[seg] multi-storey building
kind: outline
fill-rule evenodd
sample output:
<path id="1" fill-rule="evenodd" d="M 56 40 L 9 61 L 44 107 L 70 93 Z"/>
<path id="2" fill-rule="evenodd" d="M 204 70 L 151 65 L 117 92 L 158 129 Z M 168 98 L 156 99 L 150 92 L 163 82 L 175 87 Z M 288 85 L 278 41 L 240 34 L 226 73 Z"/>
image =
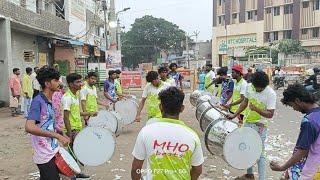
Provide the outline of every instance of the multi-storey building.
<path id="1" fill-rule="evenodd" d="M 268 46 L 270 42 L 271 42 L 283 39 L 293 39 L 300 40 L 303 46 L 307 48 L 311 52 L 320 52 L 320 0 L 213 0 L 213 62 L 217 65 L 223 65 L 228 55 L 238 57 L 244 56 L 245 48 L 249 46 Z"/>

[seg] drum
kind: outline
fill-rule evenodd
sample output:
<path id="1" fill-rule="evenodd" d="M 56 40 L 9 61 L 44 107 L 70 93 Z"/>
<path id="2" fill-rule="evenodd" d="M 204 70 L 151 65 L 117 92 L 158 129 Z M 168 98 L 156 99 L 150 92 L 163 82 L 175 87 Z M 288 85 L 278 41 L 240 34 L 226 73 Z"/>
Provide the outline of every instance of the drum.
<path id="1" fill-rule="evenodd" d="M 131 99 L 126 99 L 118 101 L 115 104 L 115 111 L 119 113 L 123 119 L 124 125 L 128 125 L 134 122 L 136 117 L 138 108 L 138 104 L 136 103 L 134 99 L 130 98 Z"/>
<path id="2" fill-rule="evenodd" d="M 212 106 L 208 101 L 204 101 L 206 102 L 203 102 L 197 106 L 196 111 L 196 118 L 199 122 L 200 121 L 201 115 L 205 112 L 212 108 Z"/>
<path id="3" fill-rule="evenodd" d="M 197 100 L 201 95 L 203 92 L 204 91 L 196 90 L 190 94 L 190 103 L 194 106 L 198 105 L 197 104 Z"/>
<path id="4" fill-rule="evenodd" d="M 214 108 L 210 107 L 212 108 L 209 108 L 202 113 L 201 112 L 199 123 L 200 121 L 200 127 L 203 132 L 205 131 L 211 122 L 220 119 L 218 118 L 223 118 L 224 116 Z"/>
<path id="5" fill-rule="evenodd" d="M 121 130 L 122 132 L 123 121 L 121 117 L 117 112 L 104 110 L 101 110 L 97 113 L 99 114 L 95 117 L 90 117 L 89 121 L 88 122 L 88 126 L 93 127 L 101 127 L 109 129 L 112 132 L 116 134 L 116 136 L 120 135 Z"/>
<path id="6" fill-rule="evenodd" d="M 253 129 L 248 127 L 238 128 L 238 124 L 232 121 L 227 120 L 223 118 L 219 119 L 211 122 L 205 132 L 205 143 L 206 147 L 211 154 L 221 156 L 228 164 L 234 168 L 242 170 L 253 166 L 257 161 L 260 157 L 262 152 L 262 142 L 260 137 L 258 133 Z"/>
<path id="7" fill-rule="evenodd" d="M 102 164 L 110 160 L 113 155 L 115 150 L 115 146 L 116 142 L 112 132 L 107 129 L 100 127 L 87 127 L 80 131 L 79 133 L 76 137 L 73 144 L 73 149 L 76 156 L 79 161 L 85 165 L 90 166 L 97 166 Z"/>
<path id="8" fill-rule="evenodd" d="M 66 175 L 64 176 L 70 177 L 75 176 L 73 175 L 81 173 L 81 169 L 80 168 L 76 162 L 73 158 L 64 148 L 60 147 L 59 151 L 58 152 L 55 157 L 55 163 L 57 166 L 61 174 Z"/>

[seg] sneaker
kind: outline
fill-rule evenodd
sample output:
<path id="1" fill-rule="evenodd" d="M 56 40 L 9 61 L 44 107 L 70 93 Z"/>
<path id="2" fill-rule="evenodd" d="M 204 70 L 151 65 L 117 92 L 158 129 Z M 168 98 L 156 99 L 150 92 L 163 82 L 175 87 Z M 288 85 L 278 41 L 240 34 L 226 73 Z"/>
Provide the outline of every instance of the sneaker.
<path id="1" fill-rule="evenodd" d="M 255 179 L 254 175 L 252 174 L 246 174 L 240 177 L 235 178 L 235 180 L 250 180 Z"/>
<path id="2" fill-rule="evenodd" d="M 77 174 L 76 177 L 77 178 L 86 178 L 84 179 L 90 178 L 90 176 L 85 174 L 79 173 L 81 174 Z"/>

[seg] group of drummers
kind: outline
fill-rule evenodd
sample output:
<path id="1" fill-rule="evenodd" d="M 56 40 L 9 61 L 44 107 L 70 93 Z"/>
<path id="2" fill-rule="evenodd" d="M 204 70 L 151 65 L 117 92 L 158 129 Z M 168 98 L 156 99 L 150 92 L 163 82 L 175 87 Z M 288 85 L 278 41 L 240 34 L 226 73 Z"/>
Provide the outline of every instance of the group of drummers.
<path id="1" fill-rule="evenodd" d="M 173 63 L 169 66 L 170 72 L 167 67 L 160 67 L 157 71 L 149 71 L 146 76 L 147 84 L 143 89 L 142 98 L 139 104 L 135 121 L 140 123 L 142 108 L 146 105 L 148 122 L 146 126 L 142 128 L 138 135 L 132 153 L 134 157 L 131 173 L 132 179 L 141 179 L 143 163 L 147 161 L 146 179 L 198 179 L 202 171 L 202 165 L 204 161 L 200 140 L 197 134 L 180 119 L 179 115 L 184 109 L 183 101 L 185 96 L 182 90 L 182 84 L 183 76 L 177 71 L 178 65 Z M 59 180 L 59 170 L 55 162 L 55 157 L 59 150 L 59 143 L 72 149 L 72 143 L 77 135 L 86 125 L 92 116 L 97 116 L 99 104 L 110 109 L 119 97 L 123 97 L 121 86 L 118 80 L 121 72 L 109 71 L 109 76 L 104 85 L 104 95 L 108 101 L 102 101 L 98 94 L 95 85 L 98 77 L 94 72 L 88 73 L 84 84 L 82 80 L 82 76 L 74 73 L 67 76 L 68 89 L 65 93 L 59 80 L 60 74 L 55 69 L 46 67 L 40 69 L 37 75 L 37 79 L 42 88 L 42 92 L 33 99 L 25 127 L 26 131 L 32 135 L 32 144 L 34 151 L 34 161 L 39 168 L 41 180 Z M 268 119 L 273 118 L 276 108 L 277 95 L 269 85 L 269 77 L 262 71 L 255 71 L 250 79 L 252 83 L 247 83 L 243 76 L 243 68 L 239 64 L 232 67 L 232 78 L 227 76 L 228 69 L 223 67 L 218 70 L 217 75 L 212 71 L 212 65 L 206 65 L 206 84 L 205 89 L 220 98 L 221 108 L 230 109 L 231 113 L 227 115 L 228 119 L 239 118 L 239 123 L 256 130 L 259 134 L 264 145 L 267 136 L 268 126 Z M 319 157 L 320 140 L 318 136 L 320 132 L 320 109 L 316 103 L 314 97 L 301 85 L 296 84 L 288 87 L 283 94 L 282 103 L 289 106 L 305 115 L 301 123 L 300 132 L 293 155 L 285 164 L 281 165 L 275 162 L 270 163 L 271 169 L 277 171 L 286 171 L 286 179 L 312 179 L 320 166 Z M 266 179 L 266 155 L 264 151 L 258 161 L 258 171 L 260 180 Z M 249 168 L 246 174 L 236 179 L 254 179 L 253 169 Z M 76 174 L 75 178 L 89 178 L 84 174 Z"/>

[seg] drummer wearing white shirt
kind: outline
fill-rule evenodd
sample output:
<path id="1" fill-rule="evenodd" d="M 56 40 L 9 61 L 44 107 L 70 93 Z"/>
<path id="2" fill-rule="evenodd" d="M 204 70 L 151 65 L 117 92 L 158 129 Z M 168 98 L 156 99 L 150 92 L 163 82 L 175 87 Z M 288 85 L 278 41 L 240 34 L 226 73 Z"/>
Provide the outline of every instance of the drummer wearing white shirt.
<path id="1" fill-rule="evenodd" d="M 160 76 L 161 81 L 164 82 L 168 83 L 170 86 L 176 86 L 175 80 L 169 76 L 168 75 L 168 69 L 165 67 L 160 67 L 158 70 L 158 72 Z"/>
<path id="2" fill-rule="evenodd" d="M 162 82 L 159 78 L 159 74 L 155 71 L 150 71 L 149 73 L 148 71 L 146 78 L 147 82 L 148 82 L 143 91 L 142 98 L 142 99 L 139 104 L 136 117 L 136 122 L 140 122 L 141 117 L 140 116 L 142 110 L 146 102 L 147 106 L 147 109 L 148 119 L 155 117 L 161 117 L 161 112 L 159 108 L 160 101 L 158 97 L 159 92 L 164 89 L 168 88 L 170 85 L 165 82 Z"/>
<path id="3" fill-rule="evenodd" d="M 192 129 L 185 125 L 183 121 L 179 120 L 179 115 L 184 109 L 183 103 L 184 97 L 183 92 L 175 87 L 171 87 L 160 92 L 159 96 L 160 102 L 161 100 L 160 107 L 162 113 L 162 117 L 157 121 L 147 125 L 139 132 L 134 148 L 133 153 L 134 159 L 132 163 L 131 176 L 132 180 L 140 180 L 143 172 L 147 172 L 147 180 L 156 179 L 170 180 L 173 179 L 198 179 L 198 178 L 202 172 L 202 166 L 204 159 L 199 137 Z M 147 161 L 147 169 L 142 171 L 142 167 L 145 160 Z"/>
<path id="4" fill-rule="evenodd" d="M 265 119 L 269 119 L 273 118 L 276 105 L 276 94 L 274 90 L 269 86 L 269 80 L 268 75 L 264 72 L 259 71 L 254 73 L 252 77 L 252 84 L 248 84 L 244 99 L 240 105 L 239 109 L 233 114 L 228 115 L 228 119 L 233 119 L 237 116 L 244 111 L 244 126 L 252 128 L 258 132 L 261 138 L 263 146 L 263 151 L 261 156 L 258 162 L 258 166 L 259 180 L 266 180 L 266 159 L 264 149 L 264 145 L 267 135 L 267 127 L 268 121 Z M 235 178 L 239 180 L 244 179 L 254 179 L 253 169 L 249 168 L 246 174 L 241 177 Z"/>

